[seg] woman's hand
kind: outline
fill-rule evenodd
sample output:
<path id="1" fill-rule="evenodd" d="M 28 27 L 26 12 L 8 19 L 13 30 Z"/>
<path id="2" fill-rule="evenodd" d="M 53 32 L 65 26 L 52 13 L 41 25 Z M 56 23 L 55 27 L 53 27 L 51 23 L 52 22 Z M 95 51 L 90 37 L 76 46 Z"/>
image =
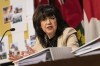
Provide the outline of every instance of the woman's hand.
<path id="1" fill-rule="evenodd" d="M 14 61 L 15 61 L 19 59 L 24 57 L 20 55 L 15 55 L 9 54 L 9 60 Z"/>
<path id="2" fill-rule="evenodd" d="M 29 55 L 36 52 L 35 51 L 35 50 L 31 48 L 33 47 L 31 47 L 27 45 L 28 46 L 26 46 L 28 51 L 22 51 L 18 53 L 20 54 L 16 55 L 10 53 L 9 56 L 9 60 L 15 61 L 24 57 Z"/>
<path id="3" fill-rule="evenodd" d="M 31 47 L 27 45 L 26 46 L 29 54 L 35 53 L 35 50 Z"/>

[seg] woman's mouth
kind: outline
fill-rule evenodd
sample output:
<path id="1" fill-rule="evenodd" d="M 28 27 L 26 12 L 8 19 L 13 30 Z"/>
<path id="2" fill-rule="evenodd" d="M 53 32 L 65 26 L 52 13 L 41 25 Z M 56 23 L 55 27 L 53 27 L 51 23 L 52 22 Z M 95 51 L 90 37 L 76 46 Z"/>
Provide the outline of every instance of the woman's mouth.
<path id="1" fill-rule="evenodd" d="M 48 26 L 47 29 L 51 30 L 53 27 L 52 26 Z"/>

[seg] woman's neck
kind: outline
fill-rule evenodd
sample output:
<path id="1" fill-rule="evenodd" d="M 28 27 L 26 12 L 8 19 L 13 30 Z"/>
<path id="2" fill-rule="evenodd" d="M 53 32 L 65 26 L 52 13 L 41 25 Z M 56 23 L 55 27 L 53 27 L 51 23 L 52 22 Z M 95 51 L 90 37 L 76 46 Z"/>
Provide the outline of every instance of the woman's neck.
<path id="1" fill-rule="evenodd" d="M 47 35 L 49 39 L 53 38 L 55 35 L 56 34 L 51 34 Z"/>

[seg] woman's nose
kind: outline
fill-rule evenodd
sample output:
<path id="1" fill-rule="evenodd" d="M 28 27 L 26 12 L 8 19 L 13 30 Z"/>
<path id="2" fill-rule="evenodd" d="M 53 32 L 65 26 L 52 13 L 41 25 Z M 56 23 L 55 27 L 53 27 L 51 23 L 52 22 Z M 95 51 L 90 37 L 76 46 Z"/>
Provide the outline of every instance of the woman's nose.
<path id="1" fill-rule="evenodd" d="M 51 20 L 49 19 L 48 18 L 46 23 L 48 24 L 51 24 Z"/>

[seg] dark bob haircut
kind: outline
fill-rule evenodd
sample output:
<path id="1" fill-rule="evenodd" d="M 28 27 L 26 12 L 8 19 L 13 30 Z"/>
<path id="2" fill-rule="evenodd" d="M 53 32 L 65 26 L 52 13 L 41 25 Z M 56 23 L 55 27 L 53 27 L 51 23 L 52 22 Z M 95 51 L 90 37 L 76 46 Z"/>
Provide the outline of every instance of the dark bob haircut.
<path id="1" fill-rule="evenodd" d="M 46 18 L 47 17 L 53 16 L 53 14 L 56 18 L 57 22 L 57 28 L 55 36 L 56 35 L 55 37 L 58 38 L 62 33 L 64 29 L 67 25 L 62 18 L 62 17 L 58 9 L 51 5 L 41 5 L 39 6 L 38 7 L 35 11 L 33 17 L 33 25 L 36 32 L 37 38 L 38 36 L 40 43 L 41 41 L 42 46 L 45 46 L 46 42 L 44 37 L 45 37 L 46 34 L 44 32 L 41 28 L 40 21 L 41 23 L 41 20 Z"/>

